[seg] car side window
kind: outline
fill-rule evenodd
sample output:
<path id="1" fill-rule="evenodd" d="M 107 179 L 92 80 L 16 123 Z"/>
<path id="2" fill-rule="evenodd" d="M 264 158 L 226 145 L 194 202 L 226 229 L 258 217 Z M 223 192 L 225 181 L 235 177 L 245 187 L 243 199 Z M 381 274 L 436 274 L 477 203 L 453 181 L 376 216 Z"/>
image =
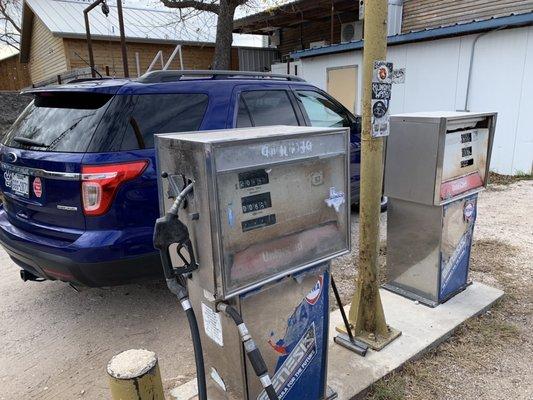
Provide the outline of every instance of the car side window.
<path id="1" fill-rule="evenodd" d="M 351 127 L 352 122 L 347 113 L 345 112 L 333 102 L 325 96 L 318 92 L 310 90 L 302 90 L 297 92 L 298 97 L 302 104 L 310 120 L 311 126 L 322 127 Z"/>
<path id="2" fill-rule="evenodd" d="M 261 91 L 249 91 L 241 93 L 237 115 L 237 127 L 279 125 L 299 125 L 296 115 L 288 94 L 286 90 L 265 90 Z"/>
<path id="3" fill-rule="evenodd" d="M 154 134 L 190 131 L 198 130 L 202 122 L 208 103 L 208 96 L 204 94 L 193 93 L 187 94 L 176 94 L 117 95 L 114 102 L 103 117 L 91 146 L 91 151 L 102 152 L 135 150 L 137 149 L 154 147 Z"/>

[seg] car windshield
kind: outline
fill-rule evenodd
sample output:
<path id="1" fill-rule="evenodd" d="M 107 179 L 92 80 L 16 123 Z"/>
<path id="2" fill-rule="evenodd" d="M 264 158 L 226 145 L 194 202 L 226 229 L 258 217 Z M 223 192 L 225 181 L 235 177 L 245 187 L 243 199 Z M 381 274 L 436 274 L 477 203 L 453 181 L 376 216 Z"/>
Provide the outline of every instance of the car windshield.
<path id="1" fill-rule="evenodd" d="M 44 93 L 36 95 L 35 99 L 24 111 L 6 134 L 3 140 L 3 144 L 10 147 L 41 151 L 72 152 L 85 152 L 100 121 L 107 108 L 112 95 L 92 93 L 63 93 Z"/>

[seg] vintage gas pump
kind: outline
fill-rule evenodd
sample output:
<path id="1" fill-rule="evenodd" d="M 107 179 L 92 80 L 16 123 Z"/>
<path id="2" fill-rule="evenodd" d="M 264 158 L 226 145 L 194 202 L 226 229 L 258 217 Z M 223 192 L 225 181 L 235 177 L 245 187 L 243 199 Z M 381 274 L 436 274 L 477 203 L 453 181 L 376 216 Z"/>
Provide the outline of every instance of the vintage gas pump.
<path id="1" fill-rule="evenodd" d="M 178 295 L 185 309 L 198 315 L 199 334 L 205 357 L 205 372 L 209 399 L 327 399 L 336 397 L 327 387 L 326 378 L 329 311 L 329 260 L 348 252 L 350 247 L 349 152 L 349 133 L 345 129 L 278 126 L 218 131 L 158 135 L 156 140 L 158 161 L 160 205 L 163 216 L 156 225 L 155 243 L 162 253 L 169 288 Z M 202 378 L 204 366 L 197 356 L 199 386 Z M 194 336 L 196 321 L 190 318 Z"/>
<path id="2" fill-rule="evenodd" d="M 477 193 L 483 190 L 487 184 L 491 151 L 496 121 L 496 113 L 444 112 L 430 112 L 396 115 L 391 118 L 391 133 L 388 139 L 385 173 L 385 193 L 389 198 L 387 238 L 387 254 L 388 282 L 386 288 L 433 307 L 447 300 L 465 288 L 469 284 L 468 277 L 471 243 L 477 210 Z"/>

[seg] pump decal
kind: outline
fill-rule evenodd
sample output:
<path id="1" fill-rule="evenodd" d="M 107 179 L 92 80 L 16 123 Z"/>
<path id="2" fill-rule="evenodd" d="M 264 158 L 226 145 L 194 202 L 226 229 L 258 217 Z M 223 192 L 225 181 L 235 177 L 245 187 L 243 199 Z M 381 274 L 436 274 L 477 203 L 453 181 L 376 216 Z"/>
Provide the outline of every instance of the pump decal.
<path id="1" fill-rule="evenodd" d="M 344 192 L 340 191 L 337 191 L 335 187 L 331 187 L 329 190 L 329 197 L 325 201 L 328 206 L 334 208 L 336 212 L 340 212 L 340 208 L 345 202 L 345 196 Z"/>
<path id="2" fill-rule="evenodd" d="M 228 205 L 227 209 L 228 223 L 230 227 L 233 227 L 235 222 L 235 218 L 233 210 L 230 203 L 230 205 Z"/>
<path id="3" fill-rule="evenodd" d="M 314 322 L 308 329 L 277 371 L 272 379 L 273 386 L 278 394 L 279 399 L 284 399 L 294 385 L 303 374 L 317 353 L 316 335 Z M 268 400 L 267 393 L 263 390 L 257 398 L 257 400 Z"/>
<path id="4" fill-rule="evenodd" d="M 202 311 L 204 330 L 207 336 L 220 346 L 222 347 L 224 345 L 223 341 L 223 337 L 221 319 L 220 315 L 205 304 L 201 303 L 202 307 Z"/>
<path id="5" fill-rule="evenodd" d="M 267 343 L 268 343 L 271 348 L 276 352 L 281 355 L 286 355 L 288 354 L 286 344 L 285 346 L 285 342 L 282 338 L 274 342 L 275 338 L 274 340 L 275 333 L 273 331 L 270 333 L 270 337 Z"/>
<path id="6" fill-rule="evenodd" d="M 322 292 L 323 284 L 323 277 L 321 276 L 320 275 L 315 285 L 310 292 L 306 295 L 305 299 L 307 303 L 311 305 L 315 305 L 320 298 Z"/>

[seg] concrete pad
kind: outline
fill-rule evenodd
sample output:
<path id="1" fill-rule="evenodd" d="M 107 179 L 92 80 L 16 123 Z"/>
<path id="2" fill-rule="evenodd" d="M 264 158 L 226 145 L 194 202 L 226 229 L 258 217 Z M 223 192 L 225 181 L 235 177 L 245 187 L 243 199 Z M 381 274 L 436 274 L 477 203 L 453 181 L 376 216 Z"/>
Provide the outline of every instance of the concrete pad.
<path id="1" fill-rule="evenodd" d="M 343 323 L 339 309 L 331 314 L 328 372 L 328 383 L 338 394 L 340 400 L 354 399 L 365 394 L 372 384 L 399 368 L 407 362 L 418 358 L 451 336 L 454 331 L 468 319 L 484 312 L 496 301 L 503 296 L 503 291 L 478 283 L 474 283 L 447 302 L 435 308 L 428 307 L 383 289 L 380 291 L 387 322 L 391 326 L 402 331 L 401 336 L 379 352 L 369 350 L 366 357 L 362 357 L 334 343 L 333 338 L 336 334 L 335 327 Z M 347 314 L 350 307 L 345 307 Z"/>
<path id="2" fill-rule="evenodd" d="M 387 322 L 391 326 L 402 331 L 402 335 L 379 352 L 368 350 L 366 357 L 362 357 L 334 343 L 333 338 L 336 334 L 335 327 L 343 323 L 339 309 L 330 314 L 330 332 L 328 370 L 328 384 L 338 395 L 339 400 L 355 399 L 364 395 L 371 385 L 399 368 L 407 362 L 418 358 L 451 336 L 456 329 L 467 320 L 487 310 L 495 302 L 503 296 L 503 291 L 478 283 L 474 283 L 447 302 L 435 308 L 431 308 L 383 289 L 380 291 Z M 171 395 L 174 399 L 181 400 L 195 399 L 197 395 L 196 379 L 172 390 Z M 344 309 L 349 312 L 349 305 Z"/>
<path id="3" fill-rule="evenodd" d="M 175 388 L 170 391 L 170 395 L 172 399 L 181 400 L 189 400 L 197 397 L 198 393 L 197 379 L 195 378 L 190 381 Z"/>

